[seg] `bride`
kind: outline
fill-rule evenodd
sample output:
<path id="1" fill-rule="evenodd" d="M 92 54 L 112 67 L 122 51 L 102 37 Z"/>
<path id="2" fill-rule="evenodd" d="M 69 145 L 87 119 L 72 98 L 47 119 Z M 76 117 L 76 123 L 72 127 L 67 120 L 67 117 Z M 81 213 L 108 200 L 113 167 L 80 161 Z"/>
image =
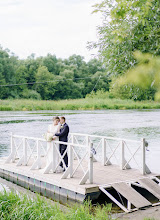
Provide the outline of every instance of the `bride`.
<path id="1" fill-rule="evenodd" d="M 53 161 L 53 165 L 55 169 L 56 168 L 58 161 L 58 153 L 54 147 L 53 142 L 54 141 L 49 142 L 48 140 L 47 145 L 47 166 L 51 164 Z M 48 126 L 47 136 L 52 136 L 52 137 L 56 134 L 54 133 L 59 133 L 60 129 L 60 118 L 57 116 L 53 118 L 53 122 L 52 124 Z M 59 137 L 56 137 L 55 141 L 59 141 Z"/>

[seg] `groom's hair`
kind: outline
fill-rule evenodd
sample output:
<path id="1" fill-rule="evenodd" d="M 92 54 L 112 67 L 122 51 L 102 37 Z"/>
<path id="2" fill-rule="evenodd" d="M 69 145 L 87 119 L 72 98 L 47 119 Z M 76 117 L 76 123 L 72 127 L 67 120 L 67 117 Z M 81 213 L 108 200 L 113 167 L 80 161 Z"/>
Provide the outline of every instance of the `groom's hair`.
<path id="1" fill-rule="evenodd" d="M 53 116 L 53 121 L 55 120 L 59 120 L 61 119 L 57 116 L 55 116 L 54 118 Z"/>
<path id="2" fill-rule="evenodd" d="M 65 123 L 66 120 L 64 116 L 59 117 L 64 120 Z"/>

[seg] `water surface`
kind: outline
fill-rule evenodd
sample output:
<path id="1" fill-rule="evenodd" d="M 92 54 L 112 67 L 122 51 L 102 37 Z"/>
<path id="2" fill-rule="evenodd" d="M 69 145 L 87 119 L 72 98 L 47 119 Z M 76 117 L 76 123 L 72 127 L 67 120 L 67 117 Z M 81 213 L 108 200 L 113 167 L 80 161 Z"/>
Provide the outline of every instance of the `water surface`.
<path id="1" fill-rule="evenodd" d="M 65 116 L 70 127 L 70 132 L 82 133 L 91 134 L 101 135 L 139 140 L 142 138 L 146 138 L 149 143 L 149 151 L 147 151 L 147 162 L 149 166 L 152 171 L 160 173 L 159 159 L 160 157 L 160 110 L 106 110 L 84 111 L 79 111 L 53 111 L 21 112 L 9 112 L 5 111 L 0 113 L 0 157 L 8 156 L 10 151 L 10 135 L 12 131 L 15 134 L 20 135 L 36 137 L 41 137 L 46 131 L 49 124 L 52 123 L 52 117 L 56 115 L 61 116 L 61 115 Z"/>

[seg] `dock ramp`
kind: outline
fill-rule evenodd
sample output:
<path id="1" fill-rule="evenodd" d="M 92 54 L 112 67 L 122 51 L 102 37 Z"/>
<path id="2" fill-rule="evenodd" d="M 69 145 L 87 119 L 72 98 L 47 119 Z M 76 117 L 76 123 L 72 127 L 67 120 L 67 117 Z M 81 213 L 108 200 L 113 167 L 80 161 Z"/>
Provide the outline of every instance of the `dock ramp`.
<path id="1" fill-rule="evenodd" d="M 124 211 L 127 212 L 129 212 L 137 210 L 141 208 L 148 207 L 154 205 L 138 192 L 132 187 L 132 184 L 140 187 L 145 189 L 153 195 L 159 200 L 160 200 L 160 189 L 159 180 L 156 182 L 153 180 L 149 178 L 142 178 L 144 179 L 140 179 L 134 182 L 121 182 L 110 184 L 110 186 L 106 187 L 105 185 L 99 186 L 99 189 L 107 196 Z M 120 201 L 119 201 L 109 192 L 108 188 L 112 188 L 116 190 L 120 198 Z M 122 197 L 124 197 L 127 201 L 127 207 L 124 205 Z M 157 205 L 160 204 L 160 203 L 156 203 Z M 135 206 L 134 207 L 134 208 L 131 207 Z"/>
<path id="2" fill-rule="evenodd" d="M 148 178 L 146 178 L 138 180 L 138 182 L 141 186 L 145 188 L 156 197 L 160 200 L 160 188 L 159 184 L 158 184 L 154 181 L 153 180 Z"/>

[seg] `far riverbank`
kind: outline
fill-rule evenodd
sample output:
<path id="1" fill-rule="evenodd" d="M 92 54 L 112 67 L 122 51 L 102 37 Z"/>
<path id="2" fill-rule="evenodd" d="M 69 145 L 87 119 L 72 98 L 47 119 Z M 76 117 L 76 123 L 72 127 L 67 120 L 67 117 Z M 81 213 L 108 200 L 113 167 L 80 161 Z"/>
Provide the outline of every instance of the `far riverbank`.
<path id="1" fill-rule="evenodd" d="M 21 99 L 13 100 L 9 99 L 5 100 L 0 100 L 0 111 L 28 111 L 47 110 L 92 110 L 113 109 L 119 109 L 123 110 L 128 109 L 160 109 L 160 102 L 150 101 L 139 101 L 127 100 L 104 98 L 86 98 L 82 99 L 64 100 L 53 101 L 55 100 L 39 100 Z"/>

